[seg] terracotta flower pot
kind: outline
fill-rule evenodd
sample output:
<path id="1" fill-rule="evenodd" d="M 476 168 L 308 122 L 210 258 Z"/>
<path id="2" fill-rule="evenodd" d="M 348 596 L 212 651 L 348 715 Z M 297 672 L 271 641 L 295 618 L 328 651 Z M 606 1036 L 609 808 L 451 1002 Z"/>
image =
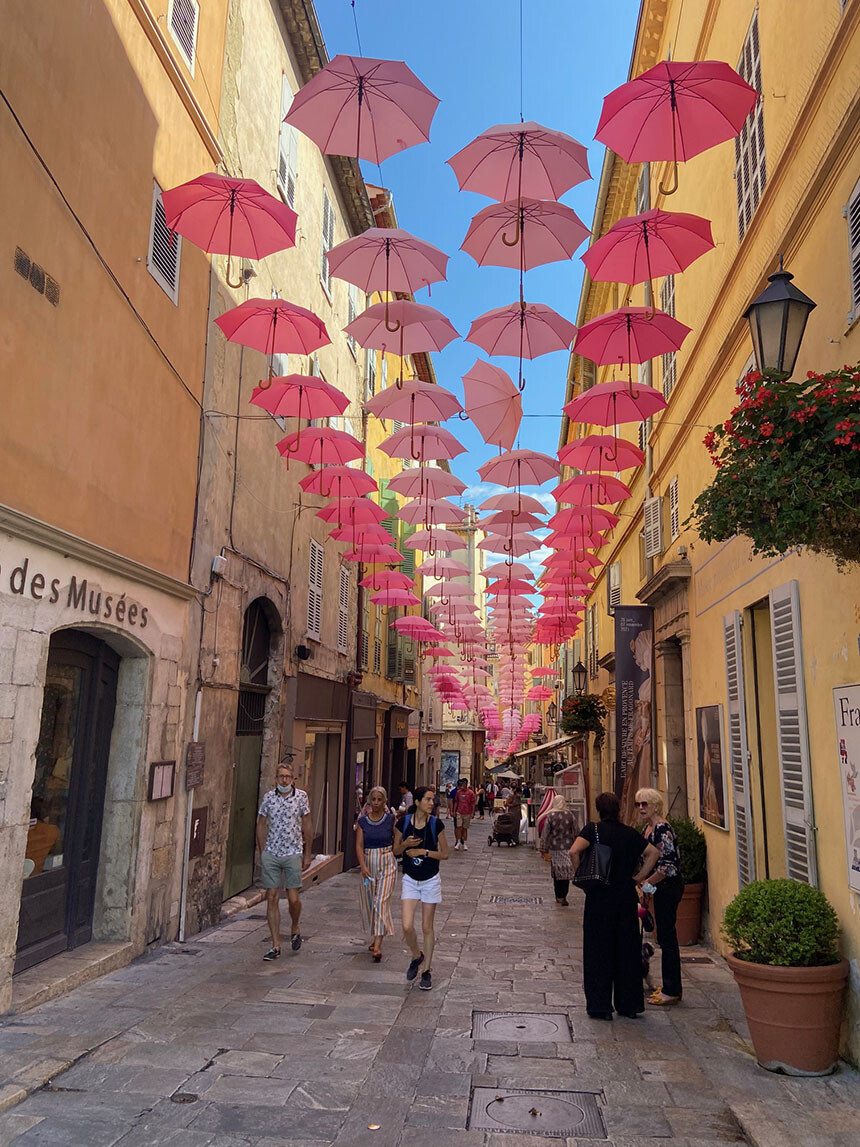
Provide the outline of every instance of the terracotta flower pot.
<path id="1" fill-rule="evenodd" d="M 739 988 L 757 1060 L 766 1069 L 793 1075 L 827 1075 L 836 1068 L 845 983 L 848 975 L 848 961 L 820 967 L 784 967 L 756 964 L 728 955 L 728 962 Z"/>
<path id="2" fill-rule="evenodd" d="M 698 943 L 701 932 L 702 902 L 704 887 L 704 883 L 686 884 L 677 910 L 676 921 L 676 930 L 678 941 L 681 946 L 689 946 Z"/>

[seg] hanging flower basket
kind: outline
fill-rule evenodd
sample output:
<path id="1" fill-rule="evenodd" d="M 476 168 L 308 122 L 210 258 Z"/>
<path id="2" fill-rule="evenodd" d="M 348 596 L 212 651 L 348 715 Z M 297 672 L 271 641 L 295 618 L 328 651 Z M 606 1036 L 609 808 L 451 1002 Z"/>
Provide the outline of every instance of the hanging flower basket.
<path id="1" fill-rule="evenodd" d="M 690 520 L 705 541 L 725 541 L 740 533 L 752 539 L 754 553 L 776 557 L 799 545 L 832 557 L 840 566 L 860 561 L 860 517 L 855 510 L 860 500 L 860 365 L 824 374 L 811 372 L 801 381 L 789 381 L 776 372 L 751 371 L 737 386 L 739 402 L 726 421 L 703 438 L 718 473 L 713 483 L 696 498 Z"/>
<path id="2" fill-rule="evenodd" d="M 604 722 L 607 716 L 607 708 L 599 696 L 590 694 L 567 697 L 562 706 L 561 728 L 568 735 L 578 733 L 586 734 L 590 732 L 595 734 L 595 747 L 599 752 L 602 747 L 605 736 Z"/>

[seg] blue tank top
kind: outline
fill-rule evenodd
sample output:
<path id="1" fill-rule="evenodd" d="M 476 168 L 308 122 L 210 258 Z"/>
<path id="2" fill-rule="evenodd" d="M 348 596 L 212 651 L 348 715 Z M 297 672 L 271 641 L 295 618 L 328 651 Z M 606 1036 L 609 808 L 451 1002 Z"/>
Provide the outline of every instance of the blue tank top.
<path id="1" fill-rule="evenodd" d="M 394 814 L 389 812 L 384 814 L 382 818 L 376 822 L 372 821 L 367 815 L 363 815 L 359 818 L 358 823 L 362 830 L 363 836 L 363 845 L 365 850 L 393 846 Z"/>

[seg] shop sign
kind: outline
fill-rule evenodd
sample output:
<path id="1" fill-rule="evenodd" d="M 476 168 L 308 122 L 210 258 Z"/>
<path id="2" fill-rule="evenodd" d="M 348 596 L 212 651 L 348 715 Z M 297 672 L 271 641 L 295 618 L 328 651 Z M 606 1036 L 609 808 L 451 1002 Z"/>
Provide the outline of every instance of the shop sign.
<path id="1" fill-rule="evenodd" d="M 85 617 L 91 617 L 129 628 L 143 630 L 147 628 L 149 609 L 124 593 L 104 593 L 97 583 L 86 577 L 72 575 L 67 582 L 63 578 L 52 576 L 51 571 L 39 567 L 31 555 L 23 554 L 0 562 L 0 589 L 15 597 L 62 609 L 73 610 Z"/>
<path id="2" fill-rule="evenodd" d="M 186 758 L 185 785 L 186 791 L 190 790 L 203 784 L 205 771 L 205 742 L 189 742 L 187 749 Z"/>
<path id="3" fill-rule="evenodd" d="M 843 802 L 849 888 L 860 894 L 860 684 L 834 687 L 834 699 L 838 756 Z"/>

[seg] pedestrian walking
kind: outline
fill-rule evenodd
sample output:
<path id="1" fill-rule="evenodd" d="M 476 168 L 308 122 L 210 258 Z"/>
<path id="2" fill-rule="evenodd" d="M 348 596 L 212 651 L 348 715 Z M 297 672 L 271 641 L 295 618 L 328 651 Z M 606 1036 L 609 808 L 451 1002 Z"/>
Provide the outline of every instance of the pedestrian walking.
<path id="1" fill-rule="evenodd" d="M 483 786 L 479 786 L 476 792 L 477 801 L 476 806 L 477 816 L 477 820 L 484 820 L 487 804 L 487 798 L 485 790 Z"/>
<path id="2" fill-rule="evenodd" d="M 477 799 L 474 791 L 469 784 L 468 778 L 461 777 L 453 795 L 452 806 L 455 819 L 455 850 L 467 851 L 468 830 L 474 813 Z"/>
<path id="3" fill-rule="evenodd" d="M 413 796 L 406 781 L 401 781 L 398 787 L 399 793 L 397 812 L 398 815 L 406 814 L 411 809 L 413 802 Z"/>
<path id="4" fill-rule="evenodd" d="M 540 841 L 540 851 L 549 856 L 556 902 L 561 906 L 568 906 L 569 881 L 573 878 L 574 868 L 569 851 L 578 833 L 578 826 L 574 814 L 567 809 L 565 798 L 561 794 L 557 794 L 552 801 L 549 812 L 544 821 Z"/>
<path id="5" fill-rule="evenodd" d="M 376 785 L 368 794 L 368 808 L 359 818 L 356 828 L 356 852 L 362 878 L 360 905 L 363 926 L 372 939 L 369 949 L 375 962 L 380 962 L 383 937 L 394 933 L 391 917 L 390 902 L 396 881 L 397 867 L 393 852 L 395 814 L 388 810 L 386 789 Z"/>
<path id="6" fill-rule="evenodd" d="M 594 844 L 606 845 L 612 850 L 608 883 L 587 889 L 583 925 L 583 972 L 587 1014 L 597 1020 L 613 1020 L 613 1009 L 627 1018 L 635 1018 L 645 1010 L 641 970 L 641 946 L 638 917 L 638 899 L 634 875 L 639 869 L 643 876 L 651 872 L 659 858 L 659 851 L 635 830 L 619 821 L 620 802 L 613 793 L 601 793 L 595 802 L 600 824 L 589 823 L 582 829 L 569 850 L 575 867 L 579 865 L 583 853 Z"/>
<path id="7" fill-rule="evenodd" d="M 403 935 L 413 956 L 406 973 L 407 981 L 412 982 L 420 974 L 419 987 L 424 990 L 432 989 L 432 961 L 435 945 L 434 921 L 437 904 L 441 903 L 442 889 L 439 868 L 440 861 L 448 859 L 448 846 L 442 821 L 432 813 L 434 790 L 420 785 L 415 791 L 415 802 L 410 812 L 399 819 L 395 827 L 393 855 L 403 857 L 402 900 L 402 919 Z M 415 926 L 415 913 L 420 902 L 422 911 L 422 942 L 423 948 L 419 948 Z"/>
<path id="8" fill-rule="evenodd" d="M 267 916 L 273 947 L 262 957 L 269 962 L 281 956 L 279 898 L 282 881 L 286 887 L 291 924 L 291 949 L 296 952 L 301 948 L 302 940 L 300 930 L 302 874 L 311 864 L 312 823 L 307 793 L 295 787 L 292 765 L 280 764 L 276 774 L 276 787 L 265 794 L 259 808 L 256 827 L 256 839 L 260 855 L 262 888 L 266 890 Z"/>
<path id="9" fill-rule="evenodd" d="M 656 1006 L 676 1005 L 682 997 L 682 983 L 680 953 L 676 930 L 676 916 L 684 885 L 680 870 L 680 856 L 675 832 L 663 817 L 664 807 L 662 795 L 653 788 L 642 788 L 635 793 L 635 806 L 640 820 L 644 825 L 644 838 L 659 851 L 659 858 L 653 872 L 646 878 L 639 876 L 638 881 L 644 892 L 651 894 L 658 941 L 661 949 L 662 985 L 648 997 L 647 1003 Z"/>

